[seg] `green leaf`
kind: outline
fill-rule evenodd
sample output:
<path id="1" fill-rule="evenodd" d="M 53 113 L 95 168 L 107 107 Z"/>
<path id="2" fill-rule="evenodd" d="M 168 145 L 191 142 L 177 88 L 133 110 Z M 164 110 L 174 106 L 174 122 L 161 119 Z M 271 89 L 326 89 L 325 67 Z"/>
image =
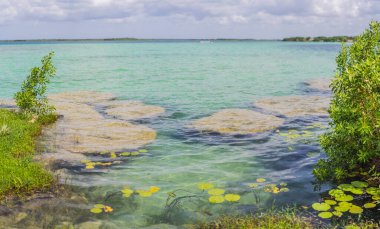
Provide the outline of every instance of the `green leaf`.
<path id="1" fill-rule="evenodd" d="M 368 187 L 368 183 L 363 181 L 355 181 L 351 182 L 352 185 L 357 188 L 364 188 Z"/>
<path id="2" fill-rule="evenodd" d="M 220 189 L 210 189 L 208 192 L 209 195 L 220 196 L 218 195 L 223 195 L 225 191 L 226 190 Z"/>
<path id="3" fill-rule="evenodd" d="M 313 203 L 312 206 L 313 209 L 317 211 L 326 211 L 330 209 L 330 205 L 326 203 Z"/>
<path id="4" fill-rule="evenodd" d="M 224 198 L 223 196 L 219 195 L 217 196 L 210 196 L 209 198 L 209 202 L 214 204 L 223 203 L 225 199 Z"/>
<path id="5" fill-rule="evenodd" d="M 333 215 L 331 212 L 322 212 L 318 214 L 319 217 L 325 219 L 331 218 Z"/>

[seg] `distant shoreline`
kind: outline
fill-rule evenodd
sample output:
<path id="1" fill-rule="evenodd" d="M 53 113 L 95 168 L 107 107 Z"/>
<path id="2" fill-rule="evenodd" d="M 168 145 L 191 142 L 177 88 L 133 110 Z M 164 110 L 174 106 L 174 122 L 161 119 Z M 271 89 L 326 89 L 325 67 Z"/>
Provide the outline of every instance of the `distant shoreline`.
<path id="1" fill-rule="evenodd" d="M 24 43 L 28 42 L 32 43 L 53 42 L 111 42 L 116 41 L 139 42 L 143 41 L 147 42 L 151 41 L 154 42 L 184 42 L 188 41 L 201 42 L 205 41 L 208 42 L 216 42 L 221 41 L 225 42 L 232 41 L 243 41 L 241 42 L 248 41 L 272 41 L 277 42 L 275 41 L 292 42 L 351 42 L 355 40 L 355 37 L 349 36 L 340 36 L 328 37 L 320 36 L 318 37 L 291 37 L 280 39 L 240 39 L 228 38 L 206 39 L 153 39 L 131 38 L 101 38 L 69 39 L 27 39 L 5 40 L 0 40 L 0 43 Z"/>

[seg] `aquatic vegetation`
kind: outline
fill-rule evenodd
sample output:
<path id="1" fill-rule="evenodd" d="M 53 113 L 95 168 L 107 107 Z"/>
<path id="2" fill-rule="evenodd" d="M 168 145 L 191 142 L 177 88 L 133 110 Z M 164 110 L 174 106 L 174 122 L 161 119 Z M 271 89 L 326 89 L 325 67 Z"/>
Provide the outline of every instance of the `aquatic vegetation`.
<path id="1" fill-rule="evenodd" d="M 230 202 L 235 202 L 240 200 L 240 195 L 236 194 L 227 194 L 224 196 L 225 200 L 226 200 Z"/>
<path id="2" fill-rule="evenodd" d="M 259 178 L 255 180 L 257 181 L 255 182 L 261 183 L 266 181 L 266 179 L 264 178 Z"/>
<path id="3" fill-rule="evenodd" d="M 223 196 L 219 195 L 213 195 L 209 197 L 209 202 L 215 204 L 222 203 L 226 200 L 225 199 Z"/>
<path id="4" fill-rule="evenodd" d="M 151 197 L 152 195 L 160 190 L 160 188 L 156 186 L 152 186 L 148 189 L 150 190 L 144 190 L 140 189 L 136 190 L 133 190 L 128 187 L 126 187 L 120 191 L 123 193 L 123 197 L 129 198 L 132 194 L 136 193 L 137 194 L 141 197 Z"/>
<path id="5" fill-rule="evenodd" d="M 327 219 L 332 217 L 334 215 L 330 212 L 322 212 L 318 214 L 318 216 L 324 219 Z"/>
<path id="6" fill-rule="evenodd" d="M 222 195 L 224 194 L 225 190 L 216 188 L 214 189 L 209 189 L 208 192 L 209 195 L 213 195 L 217 196 Z"/>
<path id="7" fill-rule="evenodd" d="M 113 208 L 109 206 L 101 204 L 95 204 L 93 208 L 90 209 L 90 212 L 95 214 L 99 214 L 104 212 L 105 213 L 109 213 L 113 211 Z"/>
<path id="8" fill-rule="evenodd" d="M 314 203 L 313 205 L 312 203 L 312 208 L 317 211 L 326 211 L 330 209 L 331 208 L 329 204 L 325 203 Z"/>
<path id="9" fill-rule="evenodd" d="M 365 208 L 370 209 L 371 208 L 375 208 L 376 206 L 376 204 L 374 203 L 367 203 L 362 206 Z"/>
<path id="10" fill-rule="evenodd" d="M 202 190 L 206 190 L 211 189 L 215 186 L 211 183 L 200 183 L 199 185 L 198 183 L 198 188 Z"/>
<path id="11" fill-rule="evenodd" d="M 157 192 L 161 189 L 159 187 L 155 186 L 151 186 L 149 191 L 153 193 Z"/>
<path id="12" fill-rule="evenodd" d="M 331 205 L 335 205 L 338 203 L 336 201 L 332 200 L 325 200 L 325 203 L 331 206 Z"/>
<path id="13" fill-rule="evenodd" d="M 148 197 L 152 196 L 153 192 L 152 192 L 149 190 L 136 190 L 136 194 L 137 193 L 142 197 Z"/>

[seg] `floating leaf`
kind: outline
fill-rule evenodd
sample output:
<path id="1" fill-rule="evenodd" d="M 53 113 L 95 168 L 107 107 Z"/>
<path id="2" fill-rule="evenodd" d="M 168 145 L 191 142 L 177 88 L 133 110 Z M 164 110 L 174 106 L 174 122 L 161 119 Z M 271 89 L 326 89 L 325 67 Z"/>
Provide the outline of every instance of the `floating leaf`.
<path id="1" fill-rule="evenodd" d="M 231 202 L 235 202 L 240 200 L 240 195 L 236 194 L 226 194 L 224 198 L 226 198 L 224 199 Z"/>
<path id="2" fill-rule="evenodd" d="M 352 205 L 353 204 L 348 202 L 342 201 L 344 202 L 339 202 L 339 206 L 347 207 L 351 207 Z"/>
<path id="3" fill-rule="evenodd" d="M 283 182 L 282 183 L 281 181 L 280 186 L 285 187 L 287 186 L 287 183 Z"/>
<path id="4" fill-rule="evenodd" d="M 331 218 L 333 215 L 331 212 L 322 212 L 318 214 L 319 217 L 325 219 Z"/>
<path id="5" fill-rule="evenodd" d="M 325 200 L 325 204 L 326 203 L 330 205 L 335 205 L 338 203 L 336 201 L 332 200 Z"/>
<path id="6" fill-rule="evenodd" d="M 83 164 L 90 163 L 91 161 L 87 159 L 86 159 L 79 161 Z"/>
<path id="7" fill-rule="evenodd" d="M 334 197 L 340 196 L 345 194 L 344 193 L 342 190 L 338 189 L 332 189 L 329 191 L 329 195 L 333 196 Z"/>
<path id="8" fill-rule="evenodd" d="M 266 179 L 264 178 L 259 178 L 255 180 L 257 181 L 255 182 L 261 183 L 266 181 Z"/>
<path id="9" fill-rule="evenodd" d="M 287 188 L 282 188 L 278 191 L 283 192 L 288 192 L 290 190 Z"/>
<path id="10" fill-rule="evenodd" d="M 368 194 L 373 195 L 379 195 L 380 193 L 380 188 L 372 187 L 368 188 L 367 187 L 366 191 Z"/>
<path id="11" fill-rule="evenodd" d="M 102 204 L 96 204 L 95 203 L 94 208 L 103 208 L 106 206 Z"/>
<path id="12" fill-rule="evenodd" d="M 95 208 L 90 209 L 90 213 L 91 212 L 95 214 L 97 214 L 102 213 L 103 209 L 102 208 L 98 208 L 94 207 Z"/>
<path id="13" fill-rule="evenodd" d="M 346 225 L 344 229 L 360 229 L 362 228 L 356 225 L 348 225 L 347 227 Z"/>
<path id="14" fill-rule="evenodd" d="M 90 170 L 95 168 L 94 165 L 86 165 L 85 169 Z"/>
<path id="15" fill-rule="evenodd" d="M 355 187 L 360 188 L 364 188 L 368 187 L 368 183 L 363 181 L 354 181 L 350 183 Z"/>
<path id="16" fill-rule="evenodd" d="M 123 152 L 119 155 L 124 156 L 130 156 L 132 154 L 129 152 Z"/>
<path id="17" fill-rule="evenodd" d="M 316 152 L 309 152 L 308 154 L 307 152 L 307 157 L 315 157 L 320 155 L 320 153 Z"/>
<path id="18" fill-rule="evenodd" d="M 346 212 L 351 208 L 348 206 L 335 206 L 334 209 L 339 212 Z"/>
<path id="19" fill-rule="evenodd" d="M 117 157 L 116 153 L 112 152 L 111 154 L 110 152 L 110 158 L 116 158 Z"/>
<path id="20" fill-rule="evenodd" d="M 131 152 L 131 156 L 138 156 L 140 153 L 136 151 L 135 152 Z"/>
<path id="21" fill-rule="evenodd" d="M 363 190 L 359 188 L 354 188 L 349 190 L 347 190 L 354 194 L 358 195 L 362 195 L 363 194 Z"/>
<path id="22" fill-rule="evenodd" d="M 149 151 L 145 149 L 141 149 L 137 152 L 143 153 L 147 153 Z"/>
<path id="23" fill-rule="evenodd" d="M 349 195 L 340 195 L 342 196 L 338 196 L 334 199 L 337 201 L 347 201 L 345 202 L 349 201 L 352 201 L 353 200 L 353 196 Z"/>
<path id="24" fill-rule="evenodd" d="M 155 186 L 151 186 L 150 188 L 150 192 L 154 193 L 159 191 L 161 189 L 159 187 Z"/>
<path id="25" fill-rule="evenodd" d="M 128 196 L 129 197 L 134 191 L 128 188 L 126 188 L 122 190 L 123 194 Z"/>
<path id="26" fill-rule="evenodd" d="M 361 214 L 363 211 L 364 210 L 360 207 L 356 205 L 352 205 L 349 211 L 350 213 L 355 214 Z"/>
<path id="27" fill-rule="evenodd" d="M 204 190 L 212 189 L 214 186 L 212 183 L 199 183 L 198 186 L 199 189 Z"/>
<path id="28" fill-rule="evenodd" d="M 209 197 L 209 202 L 212 203 L 216 204 L 224 202 L 224 197 L 220 195 L 216 195 L 214 196 L 215 195 Z"/>
<path id="29" fill-rule="evenodd" d="M 366 205 L 365 203 L 363 207 L 367 209 L 374 208 L 376 207 L 376 204 L 374 203 L 366 203 Z"/>
<path id="30" fill-rule="evenodd" d="M 223 195 L 225 191 L 226 190 L 220 189 L 210 189 L 208 192 L 209 195 L 220 196 L 218 195 Z"/>
<path id="31" fill-rule="evenodd" d="M 330 209 L 330 205 L 329 205 L 326 203 L 314 203 L 313 205 L 312 203 L 312 208 L 317 211 L 326 211 Z"/>
<path id="32" fill-rule="evenodd" d="M 338 188 L 344 191 L 349 191 L 351 189 L 355 188 L 353 185 L 349 184 L 342 184 L 338 186 Z"/>
<path id="33" fill-rule="evenodd" d="M 338 217 L 340 217 L 344 214 L 342 212 L 338 211 L 333 211 L 332 214 Z"/>
<path id="34" fill-rule="evenodd" d="M 258 187 L 258 184 L 256 183 L 252 183 L 247 185 L 249 186 L 247 187 L 254 188 Z"/>
<path id="35" fill-rule="evenodd" d="M 153 193 L 149 191 L 143 190 L 136 190 L 137 193 L 142 197 L 148 197 L 152 196 Z"/>
<path id="36" fill-rule="evenodd" d="M 374 196 L 376 195 L 372 196 L 372 199 L 376 201 L 380 200 L 380 196 Z"/>

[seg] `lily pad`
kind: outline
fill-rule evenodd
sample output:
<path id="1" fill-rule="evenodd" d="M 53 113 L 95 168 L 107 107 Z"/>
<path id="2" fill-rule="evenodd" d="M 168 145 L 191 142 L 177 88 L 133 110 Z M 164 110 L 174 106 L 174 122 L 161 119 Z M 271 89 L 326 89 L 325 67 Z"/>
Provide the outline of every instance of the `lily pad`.
<path id="1" fill-rule="evenodd" d="M 138 152 L 143 153 L 147 153 L 149 151 L 145 149 L 141 149 L 139 150 L 138 151 Z"/>
<path id="2" fill-rule="evenodd" d="M 131 152 L 131 156 L 138 156 L 140 153 L 136 151 L 135 152 Z"/>
<path id="3" fill-rule="evenodd" d="M 329 191 L 329 195 L 333 196 L 334 197 L 340 196 L 345 194 L 344 193 L 342 190 L 338 189 L 332 189 Z"/>
<path id="4" fill-rule="evenodd" d="M 90 213 L 91 212 L 95 214 L 97 214 L 102 213 L 103 209 L 102 208 L 98 208 L 94 207 L 95 208 L 90 209 Z"/>
<path id="5" fill-rule="evenodd" d="M 349 211 L 350 213 L 355 214 L 361 214 L 363 211 L 364 210 L 360 207 L 356 205 L 352 205 Z"/>
<path id="6" fill-rule="evenodd" d="M 223 196 L 219 195 L 215 196 L 210 196 L 209 198 L 209 202 L 212 203 L 216 204 L 221 203 L 223 203 L 225 199 L 224 198 Z"/>
<path id="7" fill-rule="evenodd" d="M 380 195 L 380 188 L 372 187 L 368 188 L 367 187 L 366 191 L 368 194 L 373 195 Z"/>
<path id="8" fill-rule="evenodd" d="M 331 212 L 322 212 L 318 214 L 319 217 L 325 219 L 331 218 L 333 215 Z"/>
<path id="9" fill-rule="evenodd" d="M 208 192 L 209 195 L 217 196 L 222 195 L 224 194 L 225 190 L 221 189 L 210 189 Z"/>
<path id="10" fill-rule="evenodd" d="M 335 211 L 342 212 L 346 212 L 351 208 L 348 206 L 336 206 L 334 207 Z"/>
<path id="11" fill-rule="evenodd" d="M 153 193 L 151 191 L 141 190 L 136 190 L 137 193 L 142 197 L 148 197 L 152 196 Z"/>
<path id="12" fill-rule="evenodd" d="M 128 196 L 129 197 L 134 191 L 128 188 L 123 189 L 122 191 L 124 195 L 124 196 Z"/>
<path id="13" fill-rule="evenodd" d="M 333 211 L 332 214 L 338 217 L 340 217 L 344 214 L 342 212 L 338 211 Z"/>
<path id="14" fill-rule="evenodd" d="M 94 208 L 103 208 L 106 206 L 102 204 L 96 204 L 95 203 Z"/>
<path id="15" fill-rule="evenodd" d="M 150 192 L 154 193 L 159 191 L 161 189 L 159 187 L 155 186 L 151 186 L 150 188 Z"/>
<path id="16" fill-rule="evenodd" d="M 230 202 L 235 202 L 240 200 L 240 195 L 236 194 L 226 194 L 224 198 L 226 198 L 224 199 Z"/>
<path id="17" fill-rule="evenodd" d="M 326 203 L 330 205 L 335 205 L 338 203 L 336 201 L 332 200 L 325 200 L 325 204 Z"/>
<path id="18" fill-rule="evenodd" d="M 365 203 L 363 207 L 367 209 L 374 208 L 376 207 L 376 204 L 374 203 L 366 203 L 366 205 Z"/>
<path id="19" fill-rule="evenodd" d="M 338 201 L 343 201 L 348 202 L 346 201 L 351 201 L 353 200 L 353 196 L 349 195 L 343 195 L 335 197 L 335 200 Z"/>
<path id="20" fill-rule="evenodd" d="M 129 152 L 123 152 L 119 155 L 124 156 L 130 156 L 132 154 Z"/>
<path id="21" fill-rule="evenodd" d="M 211 183 L 200 183 L 199 185 L 198 183 L 198 188 L 202 190 L 206 190 L 211 189 L 215 186 Z"/>
<path id="22" fill-rule="evenodd" d="M 255 180 L 257 181 L 255 182 L 262 183 L 266 181 L 266 179 L 264 178 L 259 178 Z"/>
<path id="23" fill-rule="evenodd" d="M 313 205 L 312 203 L 312 208 L 317 211 L 326 211 L 330 209 L 330 205 L 329 205 L 326 203 L 314 203 Z"/>
<path id="24" fill-rule="evenodd" d="M 349 190 L 347 190 L 354 194 L 358 195 L 362 195 L 363 194 L 363 190 L 359 188 L 354 188 Z"/>
<path id="25" fill-rule="evenodd" d="M 340 201 L 339 206 L 347 207 L 351 207 L 352 205 L 353 204 L 348 202 L 342 201 L 344 202 L 341 202 Z"/>
<path id="26" fill-rule="evenodd" d="M 355 187 L 360 188 L 364 188 L 368 187 L 368 183 L 363 181 L 354 181 L 350 183 Z"/>
<path id="27" fill-rule="evenodd" d="M 254 188 L 258 187 L 258 184 L 256 183 L 252 183 L 247 185 L 249 186 L 247 187 Z"/>
<path id="28" fill-rule="evenodd" d="M 344 191 L 349 191 L 351 189 L 356 188 L 351 184 L 342 184 L 338 186 L 338 188 Z"/>

